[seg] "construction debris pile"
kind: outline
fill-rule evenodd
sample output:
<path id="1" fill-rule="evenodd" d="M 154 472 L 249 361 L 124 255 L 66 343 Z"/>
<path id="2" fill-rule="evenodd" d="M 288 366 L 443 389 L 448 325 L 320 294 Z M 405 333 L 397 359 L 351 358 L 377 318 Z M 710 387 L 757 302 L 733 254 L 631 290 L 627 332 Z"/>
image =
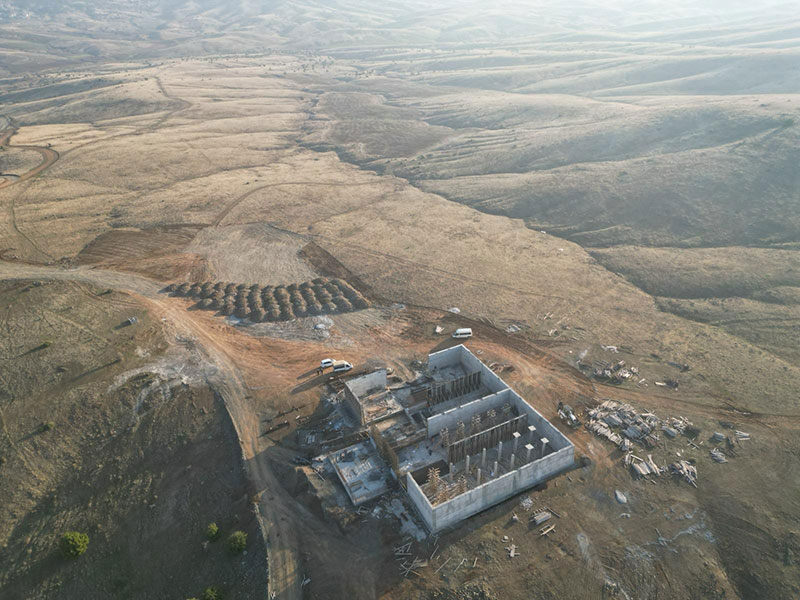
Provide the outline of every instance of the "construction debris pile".
<path id="1" fill-rule="evenodd" d="M 635 477 L 640 478 L 647 478 L 650 476 L 658 477 L 667 470 L 657 465 L 649 453 L 646 460 L 639 457 L 630 452 L 628 452 L 623 459 L 623 464 L 631 470 Z"/>
<path id="2" fill-rule="evenodd" d="M 727 459 L 723 453 L 719 448 L 715 448 L 710 451 L 710 455 L 713 460 L 718 463 L 724 463 L 728 462 Z"/>
<path id="3" fill-rule="evenodd" d="M 629 404 L 622 404 L 608 399 L 597 407 L 588 410 L 590 418 L 586 425 L 587 429 L 617 445 L 623 451 L 628 451 L 630 447 L 630 442 L 636 442 L 648 448 L 654 447 L 659 439 L 658 431 L 662 430 L 671 437 L 676 437 L 678 433 L 687 433 L 687 428 L 691 428 L 692 424 L 685 418 L 672 418 L 667 421 L 663 421 L 654 414 L 649 412 L 640 414 Z M 613 428 L 617 428 L 620 433 L 615 432 Z"/>
<path id="4" fill-rule="evenodd" d="M 594 367 L 593 374 L 596 379 L 604 380 L 613 383 L 622 383 L 631 379 L 635 380 L 638 379 L 639 371 L 637 367 L 633 366 L 626 368 L 626 363 L 623 359 L 613 364 L 604 361 L 596 361 L 593 365 Z M 613 348 L 616 353 L 616 347 L 610 346 L 602 348 Z"/>
<path id="5" fill-rule="evenodd" d="M 652 477 L 659 477 L 663 474 L 671 473 L 673 475 L 681 477 L 688 483 L 697 488 L 697 470 L 696 466 L 685 460 L 679 460 L 678 462 L 670 464 L 668 468 L 658 466 L 653 459 L 652 455 L 648 454 L 647 459 L 643 459 L 630 452 L 624 456 L 623 462 L 626 467 L 629 467 L 633 475 L 638 478 L 642 478 L 654 482 Z"/>
<path id="6" fill-rule="evenodd" d="M 695 466 L 684 460 L 681 460 L 676 463 L 672 463 L 669 468 L 671 473 L 684 478 L 684 480 L 695 487 L 697 487 L 697 470 Z"/>
<path id="7" fill-rule="evenodd" d="M 421 559 L 416 556 L 409 562 L 408 557 L 412 555 L 411 551 L 412 543 L 409 542 L 400 546 L 394 548 L 394 553 L 399 565 L 401 575 L 406 578 L 411 574 L 419 576 L 421 575 L 416 569 L 428 566 L 428 560 Z M 431 560 L 438 550 L 438 545 L 431 556 Z"/>
<path id="8" fill-rule="evenodd" d="M 594 434 L 615 444 L 621 451 L 626 453 L 623 459 L 624 466 L 629 469 L 635 478 L 643 478 L 653 482 L 655 477 L 668 473 L 679 476 L 697 488 L 697 467 L 691 462 L 681 460 L 666 467 L 658 466 L 649 453 L 645 459 L 635 455 L 631 450 L 633 442 L 649 449 L 655 447 L 660 440 L 660 432 L 665 433 L 664 444 L 667 438 L 674 439 L 683 434 L 690 439 L 687 444 L 698 451 L 703 442 L 696 443 L 691 440 L 696 439 L 700 432 L 686 417 L 671 417 L 667 419 L 661 419 L 652 413 L 638 413 L 632 406 L 610 400 L 606 400 L 598 406 L 588 410 L 589 420 L 585 427 Z M 750 439 L 750 434 L 736 429 L 733 436 L 727 436 L 722 433 L 716 432 L 710 437 L 710 441 L 716 443 L 726 442 L 726 448 L 715 447 L 709 451 L 711 459 L 718 463 L 727 463 L 729 457 L 736 456 L 735 444 Z M 733 424 L 725 424 L 726 427 L 733 428 Z"/>

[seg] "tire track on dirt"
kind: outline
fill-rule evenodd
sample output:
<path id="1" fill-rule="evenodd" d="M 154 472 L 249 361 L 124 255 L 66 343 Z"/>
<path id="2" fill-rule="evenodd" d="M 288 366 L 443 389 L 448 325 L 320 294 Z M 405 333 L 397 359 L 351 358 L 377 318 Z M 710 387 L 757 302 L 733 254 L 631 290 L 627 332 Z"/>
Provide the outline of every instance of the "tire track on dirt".
<path id="1" fill-rule="evenodd" d="M 25 182 L 35 177 L 53 165 L 60 157 L 58 152 L 50 148 L 28 145 L 12 145 L 8 143 L 17 132 L 16 128 L 9 126 L 0 138 L 0 147 L 36 151 L 42 156 L 42 161 L 39 165 L 14 179 L 6 179 L 0 183 L 0 190 Z M 19 193 L 12 196 L 9 205 L 10 221 L 14 231 L 36 251 L 52 260 L 53 258 L 50 254 L 40 248 L 28 235 L 21 231 L 18 225 L 16 214 L 16 203 L 19 198 L 30 186 L 26 185 Z M 11 125 L 11 119 L 5 118 L 6 122 Z"/>
<path id="2" fill-rule="evenodd" d="M 0 190 L 25 181 L 34 177 L 50 167 L 60 158 L 60 154 L 56 151 L 50 148 L 26 145 L 8 145 L 7 148 L 12 148 L 22 150 L 34 151 L 38 153 L 42 156 L 42 162 L 36 167 L 21 175 L 16 179 L 7 179 L 0 184 Z"/>
<path id="3" fill-rule="evenodd" d="M 191 103 L 168 92 L 166 90 L 159 76 L 154 76 L 157 85 L 160 91 L 167 99 L 180 104 L 179 106 L 166 112 L 154 122 L 146 124 L 126 133 L 122 133 L 88 141 L 73 147 L 63 152 L 60 156 L 65 157 L 76 150 L 111 140 L 117 140 L 123 138 L 141 135 L 147 132 L 155 131 L 162 127 L 164 123 L 175 115 L 175 114 L 192 106 Z"/>
<path id="4" fill-rule="evenodd" d="M 51 148 L 31 145 L 8 145 L 9 140 L 17 133 L 17 129 L 13 127 L 7 127 L 0 136 L 0 146 L 17 149 L 35 151 L 42 155 L 43 159 L 38 166 L 15 179 L 4 179 L 0 184 L 0 190 L 25 182 L 42 173 L 60 159 L 78 149 L 109 140 L 138 135 L 148 131 L 154 131 L 158 129 L 170 118 L 180 111 L 191 106 L 190 102 L 175 96 L 168 92 L 159 77 L 155 76 L 157 85 L 162 94 L 168 99 L 181 105 L 167 112 L 154 122 L 143 126 L 131 132 L 89 141 L 71 148 L 61 153 Z M 53 256 L 41 248 L 26 234 L 20 230 L 16 215 L 16 204 L 21 195 L 26 191 L 27 187 L 13 197 L 9 203 L 10 221 L 15 232 L 37 252 L 51 260 L 56 260 Z M 8 124 L 12 126 L 12 121 L 8 118 L 4 118 Z"/>
<path id="5" fill-rule="evenodd" d="M 228 214 L 238 206 L 245 200 L 254 194 L 265 189 L 276 187 L 294 185 L 308 185 L 332 187 L 353 187 L 371 185 L 379 185 L 375 182 L 350 183 L 342 182 L 331 182 L 309 181 L 300 181 L 282 182 L 267 184 L 257 187 L 234 199 L 214 220 L 211 224 L 212 227 L 218 227 Z M 293 234 L 295 232 L 288 232 Z"/>
<path id="6" fill-rule="evenodd" d="M 60 158 L 60 154 L 51 148 L 32 145 L 13 145 L 9 144 L 10 139 L 19 131 L 14 127 L 8 127 L 0 138 L 0 147 L 5 147 L 11 149 L 25 150 L 37 152 L 42 156 L 42 162 L 37 166 L 23 174 L 12 180 L 8 179 L 0 183 L 0 190 L 25 181 L 34 177 L 54 164 Z M 10 118 L 6 121 L 11 124 Z"/>
<path id="7" fill-rule="evenodd" d="M 19 228 L 16 213 L 16 205 L 17 201 L 30 187 L 30 183 L 10 198 L 8 206 L 9 220 L 13 229 L 22 241 L 28 244 L 33 250 L 51 261 L 55 260 L 53 256 L 39 247 L 36 242 Z M 7 251 L 3 250 L 0 254 L 0 257 Z"/>

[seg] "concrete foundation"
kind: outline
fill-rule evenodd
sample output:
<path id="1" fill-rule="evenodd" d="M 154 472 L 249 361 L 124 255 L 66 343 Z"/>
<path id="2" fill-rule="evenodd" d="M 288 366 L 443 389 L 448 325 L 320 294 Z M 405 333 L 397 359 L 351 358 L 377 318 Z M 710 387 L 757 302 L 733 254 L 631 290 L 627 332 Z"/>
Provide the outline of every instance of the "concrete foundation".
<path id="1" fill-rule="evenodd" d="M 471 423 L 473 417 L 494 409 L 498 414 L 507 403 L 514 413 L 526 419 L 521 430 L 507 433 L 505 453 L 503 440 L 491 448 L 474 448 L 462 459 L 456 456 L 458 463 L 449 465 L 448 480 L 452 481 L 463 475 L 472 489 L 443 501 L 441 494 L 428 496 L 425 483 L 421 487 L 410 475 L 406 476 L 407 490 L 410 498 L 429 530 L 435 532 L 456 524 L 462 520 L 489 508 L 570 468 L 574 462 L 574 446 L 567 438 L 467 349 L 462 345 L 429 355 L 429 369 L 433 371 L 452 372 L 481 372 L 481 384 L 490 391 L 486 396 L 453 407 L 427 418 L 427 432 L 430 439 L 446 428 L 451 432 L 455 431 L 460 423 Z M 469 467 L 480 456 L 480 467 L 472 478 Z M 487 449 L 493 463 L 491 471 L 487 471 Z M 506 416 L 512 416 L 506 407 Z"/>
<path id="2" fill-rule="evenodd" d="M 412 477 L 407 476 L 407 487 L 410 498 L 429 530 L 435 532 L 456 524 L 464 519 L 481 512 L 546 480 L 571 467 L 574 462 L 574 449 L 571 445 L 566 448 L 479 485 L 463 494 L 435 506 L 429 500 Z"/>

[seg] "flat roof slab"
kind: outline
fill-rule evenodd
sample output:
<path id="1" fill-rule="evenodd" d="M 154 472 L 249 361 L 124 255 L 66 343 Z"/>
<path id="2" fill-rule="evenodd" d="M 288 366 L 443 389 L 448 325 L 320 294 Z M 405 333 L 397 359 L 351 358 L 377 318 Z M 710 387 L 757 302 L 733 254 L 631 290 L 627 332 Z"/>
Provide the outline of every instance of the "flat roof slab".
<path id="1" fill-rule="evenodd" d="M 371 443 L 366 441 L 329 454 L 329 459 L 352 503 L 356 506 L 380 496 L 388 490 L 388 468 Z"/>
<path id="2" fill-rule="evenodd" d="M 402 474 L 413 472 L 428 465 L 446 460 L 446 455 L 444 450 L 438 442 L 435 442 L 431 439 L 427 438 L 421 442 L 404 448 L 397 452 L 398 464 L 397 472 Z"/>

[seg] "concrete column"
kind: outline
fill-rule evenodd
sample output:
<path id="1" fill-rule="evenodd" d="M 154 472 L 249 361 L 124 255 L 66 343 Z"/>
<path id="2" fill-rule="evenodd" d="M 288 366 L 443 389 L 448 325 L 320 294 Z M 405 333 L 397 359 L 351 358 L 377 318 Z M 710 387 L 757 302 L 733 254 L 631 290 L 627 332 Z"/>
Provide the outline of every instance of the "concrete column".
<path id="1" fill-rule="evenodd" d="M 481 483 L 481 470 L 479 467 L 477 470 L 477 471 L 476 479 L 478 487 Z"/>
<path id="2" fill-rule="evenodd" d="M 498 461 L 495 461 L 494 464 L 493 470 L 493 474 L 496 478 L 497 477 L 499 473 L 498 466 Z"/>
<path id="3" fill-rule="evenodd" d="M 487 451 L 486 448 L 483 448 L 482 452 L 481 461 L 481 467 L 482 469 L 485 468 L 486 459 L 486 455 Z"/>
<path id="4" fill-rule="evenodd" d="M 526 444 L 525 448 L 526 452 L 526 461 L 527 463 L 531 462 L 531 458 L 532 452 L 535 448 L 530 444 Z"/>
<path id="5" fill-rule="evenodd" d="M 502 457 L 503 443 L 501 440 L 498 445 L 498 459 L 501 459 Z"/>
<path id="6" fill-rule="evenodd" d="M 513 438 L 513 448 L 512 453 L 516 454 L 518 448 L 518 444 L 521 437 L 521 434 L 517 432 L 514 432 L 512 436 Z"/>
<path id="7" fill-rule="evenodd" d="M 541 452 L 540 457 L 544 457 L 546 450 L 547 445 L 550 441 L 546 438 L 541 438 Z"/>
<path id="8" fill-rule="evenodd" d="M 465 461 L 465 470 L 468 474 L 469 471 L 470 465 L 470 457 L 471 456 L 467 455 Z"/>
<path id="9" fill-rule="evenodd" d="M 510 469 L 512 470 L 514 469 L 515 459 L 515 454 L 513 453 L 511 454 L 510 463 Z"/>
<path id="10" fill-rule="evenodd" d="M 528 439 L 529 443 L 534 443 L 535 439 L 536 427 L 532 425 L 531 425 L 527 427 L 528 433 Z"/>
<path id="11" fill-rule="evenodd" d="M 453 463 L 449 463 L 449 476 L 451 481 L 452 481 L 454 474 L 454 467 Z"/>

